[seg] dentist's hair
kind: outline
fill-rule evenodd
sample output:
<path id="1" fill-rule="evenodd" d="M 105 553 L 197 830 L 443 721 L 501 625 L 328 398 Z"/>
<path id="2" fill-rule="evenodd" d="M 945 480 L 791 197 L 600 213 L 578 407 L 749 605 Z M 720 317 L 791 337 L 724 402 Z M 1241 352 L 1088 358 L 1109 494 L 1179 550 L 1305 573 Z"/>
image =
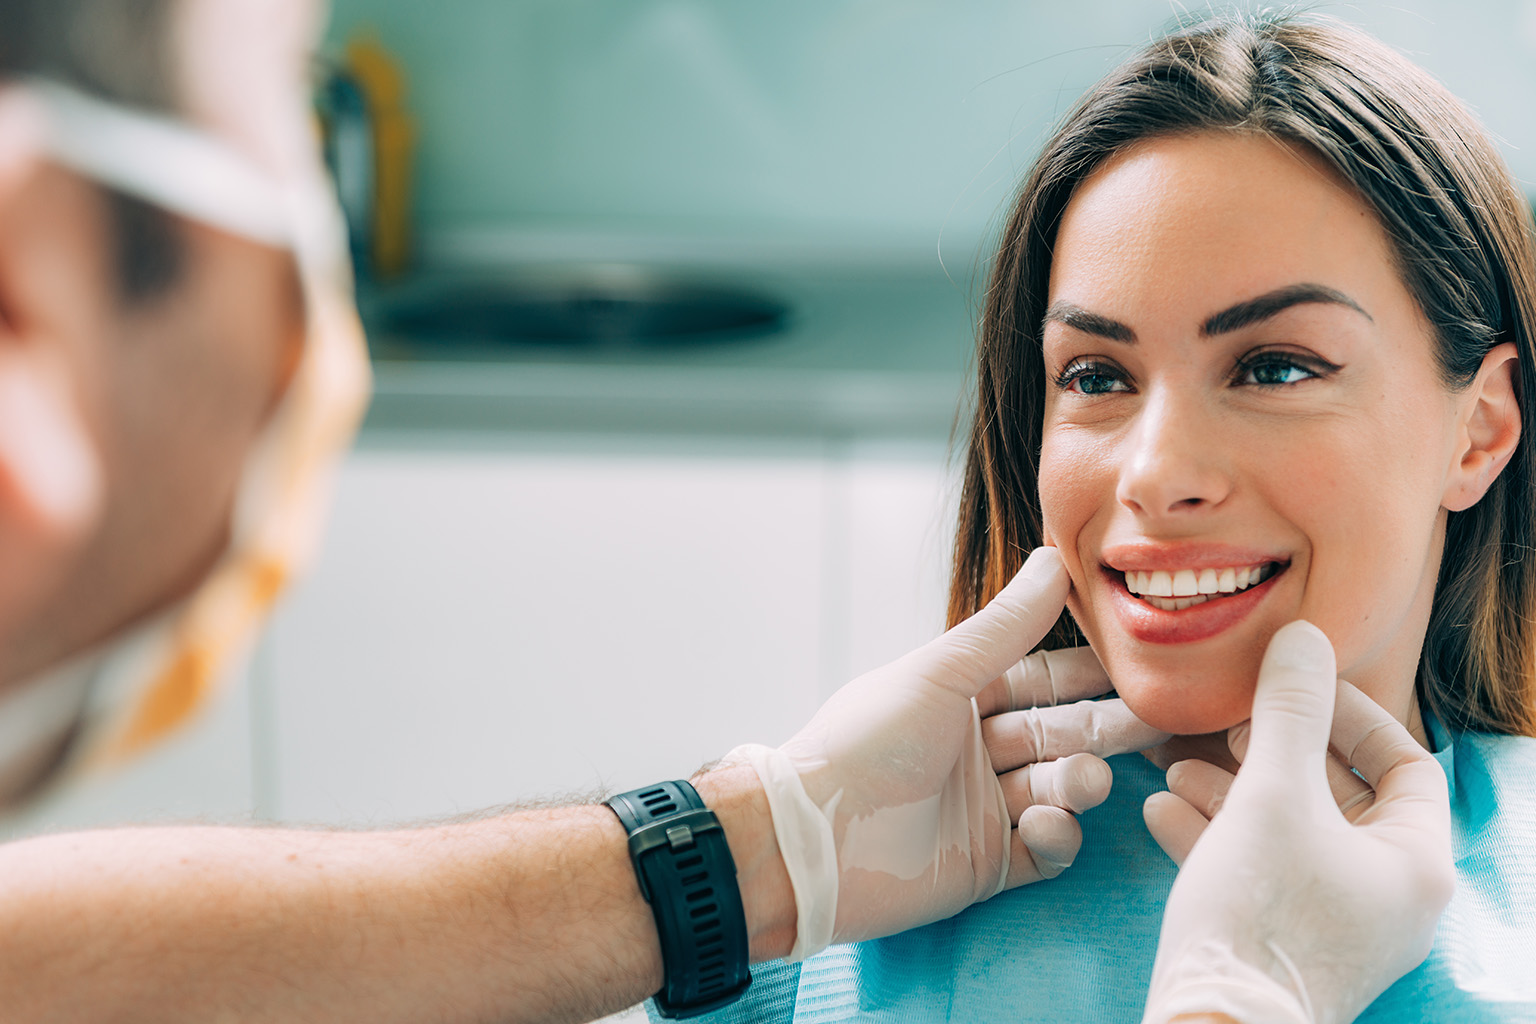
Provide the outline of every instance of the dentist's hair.
<path id="1" fill-rule="evenodd" d="M 1371 36 L 1332 18 L 1259 14 L 1223 16 L 1184 27 L 1150 45 L 1095 86 L 1066 117 L 1024 182 L 1002 235 L 979 326 L 977 391 L 965 467 L 949 607 L 951 624 L 969 616 L 1000 590 L 1043 537 L 1037 480 L 1045 386 L 1041 333 L 1055 232 L 1077 186 L 1113 154 L 1150 137 L 1197 132 L 1250 132 L 1311 147 L 1373 206 L 1393 245 L 1400 274 L 1435 332 L 1442 381 L 1453 391 L 1467 387 L 1492 346 L 1513 341 L 1519 354 L 1516 384 L 1524 431 L 1516 452 L 1480 502 L 1449 517 L 1446 545 L 1416 684 L 1422 705 L 1451 727 L 1536 735 L 1536 383 L 1536 260 L 1529 207 L 1476 118 L 1433 77 Z M 1059 648 L 1082 640 L 1066 614 L 1042 646 Z"/>
<path id="2" fill-rule="evenodd" d="M 178 113 L 172 30 L 173 0 L 0 0 L 0 79 L 42 75 L 103 98 L 165 114 Z M 180 280 L 184 253 L 172 216 L 143 201 L 109 189 L 102 189 L 114 245 L 119 297 L 128 304 L 154 299 Z"/>

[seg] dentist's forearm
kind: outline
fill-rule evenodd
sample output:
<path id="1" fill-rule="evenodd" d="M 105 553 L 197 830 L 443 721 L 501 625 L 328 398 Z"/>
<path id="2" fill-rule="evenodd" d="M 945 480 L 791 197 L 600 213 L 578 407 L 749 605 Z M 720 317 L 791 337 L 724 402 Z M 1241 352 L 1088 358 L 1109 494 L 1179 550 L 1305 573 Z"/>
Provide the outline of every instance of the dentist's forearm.
<path id="1" fill-rule="evenodd" d="M 6 1020 L 133 1021 L 582 1021 L 624 1008 L 653 995 L 662 985 L 662 964 L 654 917 L 640 895 L 623 828 L 607 807 L 588 806 L 518 813 L 477 822 L 398 832 L 356 833 L 201 827 L 138 828 L 59 835 L 0 845 L 0 991 L 6 992 Z M 737 863 L 754 961 L 785 954 L 794 938 L 794 905 L 760 788 L 751 769 L 729 769 L 695 779 L 699 792 L 721 819 Z"/>

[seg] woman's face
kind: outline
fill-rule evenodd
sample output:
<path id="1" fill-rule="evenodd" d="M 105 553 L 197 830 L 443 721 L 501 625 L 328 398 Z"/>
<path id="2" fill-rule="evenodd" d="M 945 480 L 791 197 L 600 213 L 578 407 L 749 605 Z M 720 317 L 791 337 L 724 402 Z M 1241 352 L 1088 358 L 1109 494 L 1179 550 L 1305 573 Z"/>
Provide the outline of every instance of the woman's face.
<path id="1" fill-rule="evenodd" d="M 1055 246 L 1043 336 L 1046 390 L 1039 487 L 1047 541 L 1059 547 L 1075 583 L 1068 606 L 1130 706 L 1150 724 L 1175 733 L 1213 732 L 1247 719 L 1261 654 L 1276 628 L 1301 617 L 1323 628 L 1337 650 L 1340 673 L 1406 722 L 1414 716 L 1412 684 L 1434 590 L 1465 401 L 1440 383 L 1428 325 L 1393 265 L 1388 239 L 1370 207 L 1309 152 L 1260 136 L 1228 132 L 1153 139 L 1120 153 L 1081 185 L 1066 211 Z"/>

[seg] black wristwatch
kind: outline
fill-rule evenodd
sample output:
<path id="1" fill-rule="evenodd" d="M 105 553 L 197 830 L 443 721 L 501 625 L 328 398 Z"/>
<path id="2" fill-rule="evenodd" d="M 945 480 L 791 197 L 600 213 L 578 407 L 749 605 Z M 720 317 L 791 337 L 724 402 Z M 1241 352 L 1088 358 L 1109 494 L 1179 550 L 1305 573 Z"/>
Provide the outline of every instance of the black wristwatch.
<path id="1" fill-rule="evenodd" d="M 680 780 L 661 783 L 615 796 L 605 803 L 616 813 L 629 835 L 629 848 L 641 891 L 655 915 L 664 964 L 664 985 L 654 998 L 658 1013 L 667 1018 L 689 1018 L 727 1005 L 739 998 L 751 982 L 746 924 L 735 867 L 722 826 L 689 783 Z"/>

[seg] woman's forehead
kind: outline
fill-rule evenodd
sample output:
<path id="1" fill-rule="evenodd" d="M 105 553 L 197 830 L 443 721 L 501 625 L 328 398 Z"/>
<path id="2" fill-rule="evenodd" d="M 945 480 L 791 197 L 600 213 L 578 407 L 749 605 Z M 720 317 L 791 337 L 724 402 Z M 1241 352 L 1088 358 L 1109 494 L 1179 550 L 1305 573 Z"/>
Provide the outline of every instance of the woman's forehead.
<path id="1" fill-rule="evenodd" d="M 1108 317 L 1173 306 L 1202 321 L 1237 302 L 1304 283 L 1335 289 L 1367 308 L 1367 297 L 1407 297 L 1397 273 L 1386 233 L 1371 207 L 1310 150 L 1257 133 L 1215 132 L 1154 138 L 1128 148 L 1108 160 L 1078 187 L 1063 216 L 1053 249 L 1048 302 L 1068 302 Z"/>

